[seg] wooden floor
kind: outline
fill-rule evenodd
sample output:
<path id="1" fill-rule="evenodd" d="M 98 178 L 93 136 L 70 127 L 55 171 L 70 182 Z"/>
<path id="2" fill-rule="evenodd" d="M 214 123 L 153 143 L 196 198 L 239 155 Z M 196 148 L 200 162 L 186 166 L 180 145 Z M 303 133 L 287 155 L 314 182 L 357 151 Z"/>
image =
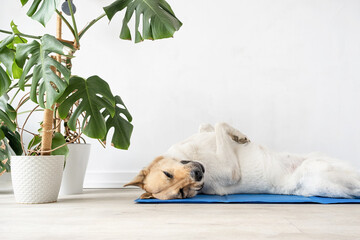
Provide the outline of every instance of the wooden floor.
<path id="1" fill-rule="evenodd" d="M 9 193 L 0 192 L 0 239 L 19 239 L 23 240 L 36 239 L 45 239 L 49 240 L 64 239 L 70 240 L 83 239 L 178 239 L 273 239 L 284 239 L 288 240 L 305 239 L 314 240 L 318 239 L 335 240 L 349 239 L 353 240 L 360 239 L 360 205 L 352 204 L 325 205 L 313 204 L 136 204 L 132 201 L 142 193 L 138 189 L 87 189 L 84 194 L 60 197 L 58 203 L 33 205 L 19 204 L 15 203 L 13 195 Z"/>

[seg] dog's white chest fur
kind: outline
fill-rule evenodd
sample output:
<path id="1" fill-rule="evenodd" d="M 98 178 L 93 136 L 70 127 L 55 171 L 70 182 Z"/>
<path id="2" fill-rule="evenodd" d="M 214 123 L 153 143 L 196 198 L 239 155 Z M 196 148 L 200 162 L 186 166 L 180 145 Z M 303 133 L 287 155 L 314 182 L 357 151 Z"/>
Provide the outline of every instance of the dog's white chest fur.
<path id="1" fill-rule="evenodd" d="M 186 140 L 172 146 L 164 155 L 181 160 L 188 160 L 199 161 L 205 166 L 204 183 L 203 193 L 210 194 L 257 193 L 290 194 L 311 196 L 312 195 L 334 197 L 347 197 L 360 196 L 360 177 L 359 173 L 340 161 L 316 154 L 311 154 L 304 156 L 294 154 L 282 153 L 276 153 L 257 144 L 243 140 L 247 140 L 245 135 L 225 123 L 219 123 L 214 128 L 209 125 L 201 125 L 200 132 L 192 136 Z"/>

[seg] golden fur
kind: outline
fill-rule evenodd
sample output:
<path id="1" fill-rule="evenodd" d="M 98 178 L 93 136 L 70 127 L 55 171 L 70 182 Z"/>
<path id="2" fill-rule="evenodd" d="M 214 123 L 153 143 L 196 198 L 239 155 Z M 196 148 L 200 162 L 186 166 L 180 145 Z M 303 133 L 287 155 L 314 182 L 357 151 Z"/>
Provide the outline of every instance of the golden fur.
<path id="1" fill-rule="evenodd" d="M 195 181 L 191 176 L 191 171 L 193 168 L 193 164 L 182 164 L 180 160 L 159 156 L 147 167 L 140 172 L 131 182 L 124 186 L 136 186 L 140 187 L 146 191 L 146 193 L 142 194 L 140 198 L 142 199 L 149 198 L 168 199 L 192 197 L 196 195 L 196 192 L 202 188 L 203 182 Z M 169 173 L 172 177 L 167 176 L 164 172 Z"/>

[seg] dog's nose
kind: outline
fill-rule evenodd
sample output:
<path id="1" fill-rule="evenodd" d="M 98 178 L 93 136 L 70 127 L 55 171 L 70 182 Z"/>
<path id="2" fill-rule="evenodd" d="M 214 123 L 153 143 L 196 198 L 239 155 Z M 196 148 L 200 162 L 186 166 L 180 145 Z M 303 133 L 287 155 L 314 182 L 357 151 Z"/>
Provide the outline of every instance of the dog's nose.
<path id="1" fill-rule="evenodd" d="M 198 163 L 201 169 L 202 173 L 205 173 L 205 169 L 204 166 L 200 163 Z"/>
<path id="2" fill-rule="evenodd" d="M 202 171 L 202 173 L 205 173 L 205 169 L 203 165 L 199 162 L 193 162 L 193 165 Z"/>
<path id="3" fill-rule="evenodd" d="M 203 165 L 199 162 L 186 160 L 182 160 L 179 162 L 185 165 L 189 163 L 190 163 L 194 164 L 192 165 L 195 166 L 201 169 L 202 173 L 205 173 L 205 169 Z"/>
<path id="4" fill-rule="evenodd" d="M 197 169 L 194 169 L 191 173 L 192 177 L 196 180 L 194 181 L 201 181 L 203 177 L 203 171 L 201 169 L 195 168 Z"/>

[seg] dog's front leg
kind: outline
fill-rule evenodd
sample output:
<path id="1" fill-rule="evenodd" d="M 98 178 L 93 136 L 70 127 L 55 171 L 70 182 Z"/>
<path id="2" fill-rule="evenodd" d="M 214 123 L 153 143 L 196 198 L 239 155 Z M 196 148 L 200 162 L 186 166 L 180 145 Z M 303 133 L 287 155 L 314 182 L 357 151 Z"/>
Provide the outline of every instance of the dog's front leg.
<path id="1" fill-rule="evenodd" d="M 249 142 L 248 138 L 238 130 L 225 123 L 219 123 L 215 125 L 216 143 L 216 153 L 218 160 L 222 162 L 221 167 L 225 168 L 224 169 L 224 175 L 225 179 L 224 180 L 226 184 L 231 185 L 238 183 L 241 179 L 241 168 L 237 154 L 237 151 L 239 147 L 239 144 L 245 144 Z"/>

